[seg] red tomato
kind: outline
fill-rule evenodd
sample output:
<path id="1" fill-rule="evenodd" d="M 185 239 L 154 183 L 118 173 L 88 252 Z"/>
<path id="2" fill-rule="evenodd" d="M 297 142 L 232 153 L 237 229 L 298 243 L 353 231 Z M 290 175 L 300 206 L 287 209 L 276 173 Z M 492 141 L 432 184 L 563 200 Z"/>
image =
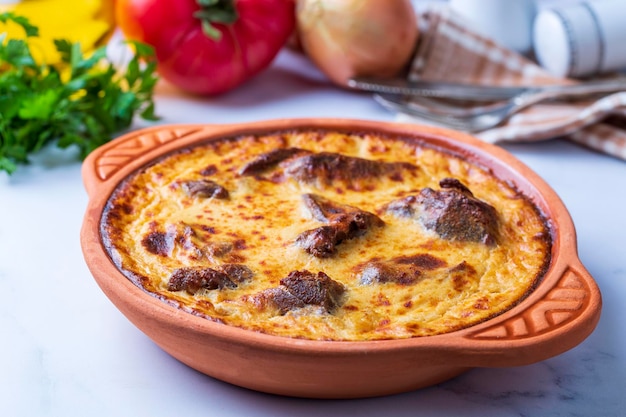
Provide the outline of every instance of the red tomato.
<path id="1" fill-rule="evenodd" d="M 294 29 L 295 23 L 294 0 L 117 0 L 116 17 L 119 26 L 127 38 L 147 43 L 155 48 L 159 72 L 163 78 L 182 89 L 194 93 L 212 95 L 231 90 L 269 66 Z"/>

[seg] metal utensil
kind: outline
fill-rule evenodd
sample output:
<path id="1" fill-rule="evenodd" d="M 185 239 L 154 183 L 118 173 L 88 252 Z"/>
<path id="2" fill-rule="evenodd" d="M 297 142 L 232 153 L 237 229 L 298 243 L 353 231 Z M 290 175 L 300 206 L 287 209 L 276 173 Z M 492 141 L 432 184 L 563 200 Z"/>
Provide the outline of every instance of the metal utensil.
<path id="1" fill-rule="evenodd" d="M 419 81 L 411 81 L 400 78 L 384 79 L 361 77 L 356 77 L 348 80 L 348 86 L 354 89 L 384 94 L 398 94 L 437 98 L 444 98 L 475 101 L 490 101 L 507 100 L 528 93 L 548 92 L 556 96 L 566 95 L 571 96 L 577 96 L 595 93 L 604 93 L 620 91 L 626 91 L 626 77 L 588 82 L 570 85 L 554 85 L 535 87 L 513 87 L 491 86 L 458 83 Z"/>
<path id="2" fill-rule="evenodd" d="M 626 86 L 623 81 L 617 82 L 602 81 L 585 83 L 558 88 L 529 89 L 508 100 L 485 105 L 471 106 L 463 106 L 455 105 L 453 101 L 444 101 L 426 97 L 376 94 L 374 99 L 386 108 L 393 111 L 420 117 L 442 125 L 469 132 L 479 132 L 496 126 L 502 123 L 512 115 L 530 106 L 544 101 L 568 98 L 583 98 L 591 95 L 611 93 L 626 90 Z"/>
<path id="3" fill-rule="evenodd" d="M 528 90 L 528 87 L 496 87 L 477 85 L 459 83 L 441 82 L 417 81 L 411 81 L 399 78 L 385 79 L 359 77 L 350 79 L 347 82 L 348 87 L 359 90 L 388 94 L 403 94 L 430 97 L 452 98 L 479 101 L 489 101 L 509 99 Z"/>
<path id="4" fill-rule="evenodd" d="M 512 114 L 511 109 L 512 107 L 509 102 L 500 103 L 490 106 L 478 106 L 469 108 L 448 106 L 423 97 L 412 99 L 396 95 L 388 95 L 376 94 L 374 97 L 377 102 L 390 111 L 417 117 L 433 122 L 440 125 L 458 130 L 469 132 L 477 132 L 494 127 L 501 123 Z"/>

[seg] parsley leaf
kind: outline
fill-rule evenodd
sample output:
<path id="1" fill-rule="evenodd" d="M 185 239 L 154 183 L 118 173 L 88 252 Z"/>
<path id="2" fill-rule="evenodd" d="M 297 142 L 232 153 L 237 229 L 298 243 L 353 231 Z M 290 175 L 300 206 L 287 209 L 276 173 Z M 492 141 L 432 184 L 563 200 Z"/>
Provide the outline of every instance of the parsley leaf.
<path id="1" fill-rule="evenodd" d="M 40 64 L 33 59 L 27 39 L 38 35 L 38 28 L 30 24 L 27 18 L 9 12 L 0 14 L 0 23 L 12 22 L 22 27 L 27 40 L 7 39 L 5 35 L 0 35 L 0 170 L 11 174 L 22 164 L 29 163 L 28 157 L 51 142 L 62 148 L 73 146 L 79 147 L 81 159 L 99 146 L 111 140 L 114 134 L 128 128 L 136 115 L 146 120 L 156 120 L 153 92 L 157 81 L 154 51 L 150 46 L 136 42 L 129 42 L 136 52 L 122 73 L 107 57 L 105 46 L 97 49 L 87 56 L 81 51 L 80 44 L 60 39 L 53 42 L 63 61 L 59 66 Z"/>

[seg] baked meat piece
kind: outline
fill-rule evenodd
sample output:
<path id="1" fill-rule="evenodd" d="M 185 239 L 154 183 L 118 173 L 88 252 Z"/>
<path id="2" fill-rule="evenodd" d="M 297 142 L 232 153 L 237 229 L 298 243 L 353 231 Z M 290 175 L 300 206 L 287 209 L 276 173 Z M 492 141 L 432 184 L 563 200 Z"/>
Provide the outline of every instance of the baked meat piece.
<path id="1" fill-rule="evenodd" d="M 476 198 L 470 190 L 458 180 L 453 178 L 444 178 L 439 184 L 442 190 L 434 190 L 429 187 L 423 189 L 419 194 L 406 197 L 392 202 L 387 205 L 385 210 L 400 217 L 408 217 L 417 219 L 426 229 L 435 231 L 442 239 L 479 242 L 494 246 L 498 240 L 499 219 L 495 208 L 487 203 Z"/>
<path id="2" fill-rule="evenodd" d="M 337 250 L 337 246 L 346 240 L 355 238 L 364 234 L 370 228 L 383 226 L 384 222 L 376 215 L 351 206 L 338 204 L 322 197 L 312 194 L 304 194 L 303 199 L 305 205 L 316 220 L 327 223 L 328 224 L 302 233 L 296 239 L 296 244 L 312 255 L 321 258 L 329 257 L 335 254 Z"/>

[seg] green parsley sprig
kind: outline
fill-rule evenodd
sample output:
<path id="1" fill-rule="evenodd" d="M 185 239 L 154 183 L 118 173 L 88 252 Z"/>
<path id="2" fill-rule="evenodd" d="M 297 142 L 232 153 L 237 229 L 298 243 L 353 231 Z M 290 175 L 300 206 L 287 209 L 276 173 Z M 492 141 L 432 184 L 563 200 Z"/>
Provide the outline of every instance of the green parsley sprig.
<path id="1" fill-rule="evenodd" d="M 38 28 L 29 23 L 27 18 L 9 12 L 0 14 L 0 23 L 11 21 L 21 26 L 26 34 L 26 40 L 16 39 L 6 39 L 6 34 L 0 34 L 0 170 L 12 174 L 19 165 L 29 163 L 28 157 L 51 142 L 62 148 L 77 146 L 82 159 L 97 147 L 111 140 L 113 135 L 129 127 L 135 115 L 147 120 L 156 120 L 153 93 L 157 81 L 154 51 L 150 46 L 137 42 L 130 42 L 135 52 L 124 71 L 120 72 L 114 63 L 107 58 L 106 47 L 100 47 L 87 56 L 81 51 L 80 44 L 62 40 L 54 40 L 55 46 L 62 58 L 62 63 L 56 66 L 35 62 L 29 47 L 28 38 L 38 36 Z"/>

